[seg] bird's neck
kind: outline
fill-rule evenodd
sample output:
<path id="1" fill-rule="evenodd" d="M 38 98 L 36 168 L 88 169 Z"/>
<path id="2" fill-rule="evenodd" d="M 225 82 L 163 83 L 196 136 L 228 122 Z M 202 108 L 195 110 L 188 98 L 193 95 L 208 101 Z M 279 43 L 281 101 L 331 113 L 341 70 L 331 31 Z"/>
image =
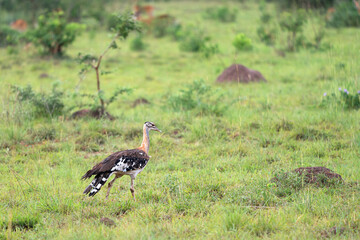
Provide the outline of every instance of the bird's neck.
<path id="1" fill-rule="evenodd" d="M 144 125 L 143 130 L 143 138 L 141 146 L 140 145 L 139 149 L 144 151 L 147 155 L 148 153 L 150 144 L 149 135 L 149 131 Z"/>

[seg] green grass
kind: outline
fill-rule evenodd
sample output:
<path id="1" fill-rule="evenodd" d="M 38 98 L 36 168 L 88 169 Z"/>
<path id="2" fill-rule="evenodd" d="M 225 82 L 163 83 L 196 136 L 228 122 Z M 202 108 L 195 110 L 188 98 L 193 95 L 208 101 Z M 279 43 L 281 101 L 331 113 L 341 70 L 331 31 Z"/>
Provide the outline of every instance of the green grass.
<path id="1" fill-rule="evenodd" d="M 118 118 L 114 121 L 98 120 L 35 119 L 27 107 L 13 101 L 9 86 L 31 84 L 35 90 L 49 90 L 54 81 L 59 81 L 61 89 L 68 93 L 74 92 L 79 81 L 78 74 L 80 67 L 76 62 L 77 52 L 100 54 L 110 39 L 105 31 L 101 30 L 94 35 L 85 32 L 66 51 L 67 57 L 63 59 L 41 58 L 33 48 L 27 51 L 20 49 L 18 54 L 8 54 L 7 49 L 0 49 L 1 112 L 0 123 L 0 239 L 119 239 L 157 239 L 180 238 L 211 239 L 252 239 L 263 238 L 286 239 L 315 239 L 334 226 L 345 229 L 343 234 L 334 238 L 358 239 L 360 235 L 360 188 L 358 184 L 360 177 L 360 148 L 359 110 L 346 110 L 335 104 L 320 107 L 324 92 L 336 92 L 339 87 L 346 88 L 353 92 L 360 90 L 359 67 L 360 32 L 356 29 L 326 29 L 327 34 L 324 41 L 332 45 L 330 49 L 322 51 L 303 49 L 294 53 L 286 53 L 285 57 L 278 56 L 275 50 L 261 43 L 256 34 L 260 13 L 256 4 L 246 3 L 246 7 L 234 1 L 226 4 L 240 9 L 235 23 L 223 23 L 202 17 L 206 7 L 220 5 L 215 2 L 155 2 L 159 13 L 171 13 L 183 24 L 197 24 L 219 45 L 220 53 L 208 59 L 203 58 L 200 54 L 180 52 L 178 44 L 167 37 L 158 39 L 147 35 L 143 39 L 148 46 L 143 52 L 130 51 L 131 38 L 121 44 L 121 51 L 112 51 L 104 58 L 103 71 L 116 69 L 114 73 L 102 77 L 102 87 L 107 94 L 117 87 L 129 87 L 135 89 L 131 95 L 123 95 L 107 110 Z M 151 133 L 150 162 L 134 183 L 138 201 L 133 202 L 130 191 L 130 177 L 124 177 L 116 181 L 108 200 L 105 199 L 106 187 L 92 199 L 82 195 L 83 190 L 90 183 L 79 180 L 86 171 L 114 151 L 138 147 L 141 141 L 141 128 L 144 121 L 153 121 L 164 133 Z M 188 84 L 200 79 L 221 95 L 220 103 L 229 106 L 221 115 L 206 114 L 196 111 L 174 111 L 168 101 Z M 340 174 L 346 182 L 325 187 L 305 186 L 300 188 L 278 187 L 269 181 L 278 172 L 309 166 L 324 166 Z M 244 84 L 218 84 L 214 81 L 224 68 L 233 63 L 240 63 L 260 71 L 269 83 Z M 231 44 L 236 34 L 241 32 L 252 39 L 253 51 L 237 53 Z M 91 72 L 80 85 L 80 91 L 90 93 L 96 92 L 95 75 Z M 151 104 L 132 107 L 133 100 L 145 97 Z M 99 222 L 102 217 L 113 219 L 117 226 L 109 227 Z M 304 31 L 309 38 L 313 34 L 309 23 Z M 285 34 L 281 33 L 282 39 L 277 48 L 286 43 Z M 49 74 L 50 78 L 38 78 L 41 73 Z"/>

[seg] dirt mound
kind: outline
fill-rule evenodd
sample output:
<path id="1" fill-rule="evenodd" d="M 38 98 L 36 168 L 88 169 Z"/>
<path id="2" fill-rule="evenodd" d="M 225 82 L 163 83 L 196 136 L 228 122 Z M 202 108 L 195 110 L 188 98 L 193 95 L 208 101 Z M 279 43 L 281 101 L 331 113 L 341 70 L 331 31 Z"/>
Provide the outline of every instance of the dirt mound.
<path id="1" fill-rule="evenodd" d="M 219 82 L 238 82 L 242 83 L 257 82 L 263 81 L 266 82 L 266 80 L 262 74 L 258 71 L 250 69 L 240 64 L 233 64 L 222 72 L 218 77 L 216 81 Z"/>
<path id="2" fill-rule="evenodd" d="M 335 182 L 341 182 L 343 181 L 342 176 L 338 174 L 327 168 L 323 167 L 303 167 L 295 169 L 290 173 L 297 173 L 299 176 L 303 178 L 304 183 L 309 184 L 314 184 L 318 186 L 321 186 L 328 185 Z M 271 179 L 271 182 L 278 182 L 281 180 L 276 177 L 275 177 Z M 284 173 L 285 178 L 288 178 L 289 174 L 289 173 Z"/>
<path id="3" fill-rule="evenodd" d="M 150 104 L 150 103 L 147 99 L 143 98 L 139 98 L 135 100 L 132 105 L 133 108 L 139 105 L 144 104 Z"/>
<path id="4" fill-rule="evenodd" d="M 100 219 L 100 222 L 107 226 L 112 227 L 112 226 L 116 226 L 116 225 L 115 221 L 106 217 L 104 217 Z"/>
<path id="5" fill-rule="evenodd" d="M 342 235 L 344 233 L 345 229 L 344 227 L 335 227 L 337 226 L 333 227 L 327 230 L 325 230 L 321 232 L 321 236 L 324 238 L 329 238 L 333 236 L 334 235 Z"/>
<path id="6" fill-rule="evenodd" d="M 102 116 L 100 110 L 93 110 L 87 109 L 84 109 L 77 111 L 72 114 L 70 118 L 72 119 L 87 118 L 87 117 L 92 118 L 98 119 L 103 118 L 111 120 L 115 120 L 115 117 L 114 117 L 110 114 L 107 112 Z"/>
<path id="7" fill-rule="evenodd" d="M 325 177 L 329 179 L 333 179 L 337 180 L 342 181 L 342 179 L 341 175 L 338 174 L 327 168 L 323 167 L 301 167 L 303 168 L 298 168 L 293 171 L 297 173 L 301 176 L 303 176 L 306 183 L 311 183 L 309 184 L 317 183 L 321 182 L 324 178 Z M 320 176 L 321 174 L 321 178 Z"/>

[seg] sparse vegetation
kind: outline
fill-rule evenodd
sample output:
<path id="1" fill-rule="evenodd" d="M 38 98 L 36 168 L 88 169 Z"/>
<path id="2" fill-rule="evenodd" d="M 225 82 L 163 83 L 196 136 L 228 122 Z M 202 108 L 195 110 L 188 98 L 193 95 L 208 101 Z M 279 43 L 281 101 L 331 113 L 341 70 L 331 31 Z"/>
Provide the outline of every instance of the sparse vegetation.
<path id="1" fill-rule="evenodd" d="M 143 37 L 139 34 L 138 36 L 134 38 L 131 42 L 131 49 L 135 51 L 141 51 L 145 50 L 146 46 L 146 45 L 143 40 Z"/>
<path id="2" fill-rule="evenodd" d="M 101 89 L 101 85 L 100 76 L 101 74 L 100 69 L 103 58 L 108 52 L 110 49 L 114 49 L 118 48 L 117 42 L 120 38 L 122 40 L 127 38 L 130 32 L 135 31 L 140 32 L 140 26 L 135 21 L 130 13 L 127 13 L 118 15 L 114 21 L 114 25 L 111 30 L 113 31 L 115 35 L 110 43 L 104 51 L 99 57 L 95 57 L 89 54 L 79 54 L 79 60 L 83 67 L 80 74 L 83 74 L 87 72 L 90 67 L 95 71 L 96 76 L 97 90 L 97 96 L 90 95 L 86 95 L 96 99 L 97 99 L 100 104 L 96 106 L 97 105 L 93 105 L 92 110 L 99 112 L 99 117 L 104 117 L 108 115 L 106 112 L 106 107 L 110 104 L 116 100 L 119 95 L 126 92 L 130 92 L 130 89 L 126 88 L 117 88 L 109 99 L 106 99 L 104 93 Z"/>
<path id="3" fill-rule="evenodd" d="M 287 35 L 292 32 L 280 28 L 278 20 L 281 15 L 275 1 L 266 1 L 266 12 L 272 16 L 270 25 L 278 30 L 267 37 L 274 43 L 264 44 L 257 34 L 261 13 L 258 1 L 162 1 L 140 2 L 155 7 L 154 15 L 167 14 L 174 17 L 179 24 L 168 29 L 167 37 L 155 38 L 150 32 L 142 35 L 142 41 L 149 46 L 140 52 L 131 50 L 131 41 L 137 33 L 123 41 L 115 40 L 121 51 L 108 50 L 98 70 L 101 83 L 100 93 L 97 87 L 95 70 L 78 79 L 79 66 L 76 61 L 79 51 L 89 56 L 89 62 L 93 63 L 111 42 L 116 33 L 108 31 L 106 20 L 111 12 L 118 12 L 122 2 L 112 0 L 100 1 L 81 1 L 81 9 L 77 12 L 78 0 L 36 1 L 36 9 L 27 9 L 31 1 L 7 0 L 0 3 L 0 22 L 8 26 L 16 19 L 22 18 L 27 21 L 29 30 L 33 29 L 32 12 L 36 18 L 48 8 L 60 2 L 65 16 L 73 16 L 79 23 L 84 23 L 91 18 L 95 24 L 85 29 L 82 34 L 66 47 L 62 58 L 38 55 L 33 44 L 16 44 L 0 48 L 0 136 L 0 239 L 290 239 L 316 239 L 327 238 L 360 239 L 360 165 L 359 161 L 360 145 L 359 106 L 355 103 L 360 89 L 359 72 L 360 31 L 356 28 L 326 28 L 318 51 L 314 46 L 315 33 L 324 27 L 325 10 L 319 9 L 306 12 L 306 19 L 296 37 L 304 35 L 301 47 L 295 44 L 295 51 L 288 51 Z M 106 201 L 106 186 L 92 199 L 81 194 L 88 183 L 79 179 L 92 166 L 114 152 L 139 146 L 142 136 L 141 127 L 145 121 L 152 121 L 164 132 L 151 135 L 150 161 L 135 183 L 137 201 L 133 202 L 129 187 L 129 177 L 125 176 L 116 182 Z M 216 82 L 217 76 L 232 64 L 241 64 L 258 71 L 267 79 L 267 83 Z M 318 183 L 311 183 L 303 176 L 294 173 L 295 168 L 324 166 L 341 175 L 343 181 L 329 180 L 326 174 L 317 176 Z M 218 8 L 225 5 L 230 10 L 237 9 L 237 17 L 234 22 L 224 22 L 202 17 L 207 8 Z M 71 118 L 71 112 L 80 109 L 95 110 L 101 107 L 100 96 L 104 101 L 105 110 L 117 117 L 113 122 L 105 117 Z M 236 52 L 232 43 L 237 33 L 242 33 L 251 40 L 252 50 Z M 198 52 L 184 51 L 178 47 L 197 29 L 202 33 L 188 46 Z M 131 95 L 118 94 L 115 99 L 110 96 L 125 87 L 133 90 Z M 113 220 L 112 226 L 104 223 L 103 218 Z M 8 4 L 18 3 L 10 12 Z M 53 89 L 54 81 L 62 84 Z M 118 22 L 114 17 L 113 30 Z"/>
<path id="4" fill-rule="evenodd" d="M 19 103 L 24 103 L 29 105 L 33 109 L 31 109 L 36 117 L 47 117 L 51 118 L 52 117 L 61 115 L 64 113 L 63 92 L 58 90 L 58 83 L 54 83 L 52 89 L 50 93 L 42 92 L 34 92 L 31 86 L 29 85 L 25 88 L 17 86 L 12 86 L 12 90 L 15 95 L 16 99 Z"/>
<path id="5" fill-rule="evenodd" d="M 226 109 L 225 104 L 221 101 L 222 95 L 217 93 L 209 86 L 205 84 L 203 80 L 199 80 L 192 83 L 192 84 L 187 86 L 187 89 L 183 89 L 176 95 L 170 97 L 169 102 L 170 106 L 176 111 L 180 111 L 195 110 L 197 114 L 209 114 L 222 115 Z"/>
<path id="6" fill-rule="evenodd" d="M 335 92 L 330 94 L 326 93 L 323 94 L 323 99 L 321 105 L 324 106 L 332 106 L 337 105 L 349 110 L 353 109 L 358 110 L 356 109 L 360 109 L 360 90 L 351 92 L 346 89 L 339 88 L 339 92 L 337 93 Z"/>
<path id="7" fill-rule="evenodd" d="M 237 9 L 230 9 L 229 7 L 223 6 L 221 7 L 219 7 L 207 8 L 204 14 L 204 18 L 207 19 L 214 19 L 224 23 L 229 22 L 233 22 L 236 20 L 237 14 Z"/>
<path id="8" fill-rule="evenodd" d="M 306 21 L 306 18 L 305 11 L 301 9 L 295 12 L 283 12 L 279 23 L 281 28 L 286 31 L 288 32 L 287 39 L 287 50 L 291 51 L 295 51 L 297 48 L 302 46 L 304 42 L 304 36 L 302 35 L 303 27 Z"/>
<path id="9" fill-rule="evenodd" d="M 275 24 L 273 18 L 274 18 L 269 12 L 266 8 L 266 4 L 263 0 L 260 4 L 259 9 L 261 12 L 260 21 L 260 25 L 257 29 L 257 33 L 260 40 L 266 44 L 271 46 L 275 44 L 276 38 L 278 32 Z"/>

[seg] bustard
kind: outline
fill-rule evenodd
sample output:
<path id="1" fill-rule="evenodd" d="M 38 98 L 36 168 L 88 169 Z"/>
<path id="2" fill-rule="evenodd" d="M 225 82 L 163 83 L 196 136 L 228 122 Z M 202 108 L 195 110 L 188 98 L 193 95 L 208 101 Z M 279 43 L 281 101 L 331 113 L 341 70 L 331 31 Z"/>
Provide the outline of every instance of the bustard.
<path id="1" fill-rule="evenodd" d="M 156 131 L 161 132 L 152 122 L 145 122 L 143 128 L 143 140 L 141 145 L 139 148 L 127 150 L 116 152 L 112 154 L 106 158 L 101 162 L 97 164 L 82 177 L 82 179 L 87 179 L 94 175 L 95 177 L 88 187 L 87 187 L 83 193 L 90 196 L 93 196 L 97 193 L 110 177 L 111 175 L 115 174 L 114 179 L 108 184 L 108 188 L 106 198 L 108 198 L 111 189 L 115 180 L 125 175 L 129 175 L 131 178 L 131 185 L 130 190 L 132 194 L 134 200 L 136 200 L 135 195 L 134 185 L 134 181 L 137 175 L 144 169 L 148 162 L 150 158 L 148 154 L 150 141 L 149 140 L 149 131 L 152 130 Z"/>

